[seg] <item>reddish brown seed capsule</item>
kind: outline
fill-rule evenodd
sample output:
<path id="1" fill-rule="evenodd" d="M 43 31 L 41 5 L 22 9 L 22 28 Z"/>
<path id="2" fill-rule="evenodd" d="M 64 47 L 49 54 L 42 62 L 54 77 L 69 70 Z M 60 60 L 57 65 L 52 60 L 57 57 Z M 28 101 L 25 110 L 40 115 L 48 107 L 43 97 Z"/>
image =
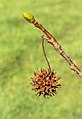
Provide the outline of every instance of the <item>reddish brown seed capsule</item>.
<path id="1" fill-rule="evenodd" d="M 50 72 L 47 70 L 42 69 L 40 70 L 36 73 L 34 73 L 35 77 L 33 78 L 32 79 L 32 83 L 31 83 L 33 86 L 33 90 L 35 90 L 37 95 L 39 96 L 42 95 L 45 97 L 48 96 L 52 96 L 57 93 L 56 89 L 62 86 L 61 85 L 61 84 L 58 83 L 58 80 L 61 78 L 58 78 L 54 72 L 50 71 Z"/>

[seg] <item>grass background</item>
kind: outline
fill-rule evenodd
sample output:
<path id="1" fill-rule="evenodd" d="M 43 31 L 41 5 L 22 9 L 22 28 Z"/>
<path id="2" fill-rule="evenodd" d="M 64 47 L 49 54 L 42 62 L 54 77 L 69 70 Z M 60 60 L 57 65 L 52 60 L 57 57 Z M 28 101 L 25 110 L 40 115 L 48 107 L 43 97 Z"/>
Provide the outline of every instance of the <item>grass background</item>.
<path id="1" fill-rule="evenodd" d="M 35 17 L 38 21 L 44 25 L 46 29 L 47 29 L 55 36 L 58 41 L 63 47 L 63 48 L 80 68 L 82 69 L 82 0 L 51 0 L 53 1 L 47 0 L 43 1 L 39 0 L 33 1 L 35 0 L 26 0 L 22 1 L 18 0 L 0 0 L 0 119 L 82 119 L 82 81 L 75 73 L 71 71 L 68 65 L 59 55 L 53 48 L 52 46 L 46 43 L 46 51 L 53 70 L 57 72 L 57 75 L 62 77 L 60 81 L 62 88 L 58 90 L 58 94 L 52 98 L 46 99 L 42 97 L 36 97 L 34 92 L 31 90 L 32 86 L 30 85 L 31 79 L 34 75 L 32 74 L 38 69 L 42 68 L 46 69 L 47 67 L 46 63 L 44 59 L 42 50 L 41 45 L 41 37 L 42 33 L 32 25 L 26 22 L 23 18 L 21 14 L 25 11 L 29 10 Z"/>

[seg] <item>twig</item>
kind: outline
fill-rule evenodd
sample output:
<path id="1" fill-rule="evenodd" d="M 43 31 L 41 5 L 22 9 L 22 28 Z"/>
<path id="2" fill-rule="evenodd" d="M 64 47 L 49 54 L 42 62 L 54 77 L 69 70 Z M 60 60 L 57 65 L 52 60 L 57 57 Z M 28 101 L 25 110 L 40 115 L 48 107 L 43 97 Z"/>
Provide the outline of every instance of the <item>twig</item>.
<path id="1" fill-rule="evenodd" d="M 30 13 L 25 12 L 24 14 L 23 12 L 23 17 L 29 22 L 34 24 L 36 28 L 37 27 L 38 28 L 46 34 L 46 36 L 42 36 L 42 38 L 48 41 L 48 43 L 50 43 L 55 49 L 65 60 L 70 66 L 71 70 L 73 70 L 75 72 L 82 78 L 82 73 L 78 67 L 79 66 L 76 66 L 72 60 L 63 50 L 61 46 L 57 41 L 55 38 L 55 37 L 52 36 L 42 25 L 38 23 Z"/>
<path id="2" fill-rule="evenodd" d="M 51 67 L 46 55 L 44 44 L 44 38 L 42 36 L 42 47 L 44 56 L 47 63 L 49 72 L 51 72 Z"/>

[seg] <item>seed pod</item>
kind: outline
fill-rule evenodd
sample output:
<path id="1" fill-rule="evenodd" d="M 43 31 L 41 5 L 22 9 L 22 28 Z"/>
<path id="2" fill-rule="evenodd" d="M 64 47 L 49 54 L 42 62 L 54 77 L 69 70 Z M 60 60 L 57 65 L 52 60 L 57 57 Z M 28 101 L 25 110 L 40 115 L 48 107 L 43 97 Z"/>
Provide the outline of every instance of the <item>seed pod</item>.
<path id="1" fill-rule="evenodd" d="M 32 83 L 30 83 L 34 86 L 33 87 L 32 89 L 36 91 L 36 93 L 38 96 L 43 95 L 44 97 L 48 96 L 52 96 L 57 93 L 56 89 L 62 86 L 61 85 L 61 84 L 58 83 L 58 80 L 61 78 L 58 78 L 54 72 L 50 71 L 50 72 L 47 70 L 42 69 L 40 70 L 36 73 L 34 73 L 35 77 L 33 78 L 32 79 Z"/>

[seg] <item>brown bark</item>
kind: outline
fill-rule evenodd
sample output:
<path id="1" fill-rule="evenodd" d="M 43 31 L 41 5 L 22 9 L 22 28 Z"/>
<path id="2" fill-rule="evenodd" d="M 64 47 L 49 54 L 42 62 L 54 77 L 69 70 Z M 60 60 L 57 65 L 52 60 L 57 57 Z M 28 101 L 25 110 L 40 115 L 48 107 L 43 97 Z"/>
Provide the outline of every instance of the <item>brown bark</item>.
<path id="1" fill-rule="evenodd" d="M 35 20 L 34 19 L 33 24 L 36 25 L 34 26 L 38 28 L 46 34 L 46 36 L 42 36 L 42 38 L 48 41 L 48 43 L 50 43 L 55 49 L 65 60 L 70 66 L 71 70 L 73 70 L 75 72 L 82 78 L 82 73 L 78 67 L 79 66 L 76 66 L 72 60 L 63 50 L 61 46 L 53 36 L 40 24 Z"/>

